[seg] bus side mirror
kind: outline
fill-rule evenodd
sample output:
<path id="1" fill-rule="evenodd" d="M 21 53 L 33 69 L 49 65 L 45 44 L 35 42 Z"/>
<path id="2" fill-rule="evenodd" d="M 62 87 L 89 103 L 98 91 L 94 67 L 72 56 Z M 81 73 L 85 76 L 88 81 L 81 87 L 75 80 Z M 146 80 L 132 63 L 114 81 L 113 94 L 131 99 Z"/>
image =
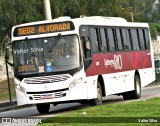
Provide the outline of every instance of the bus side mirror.
<path id="1" fill-rule="evenodd" d="M 5 52 L 5 57 L 6 63 L 7 63 L 12 67 L 13 67 L 13 63 L 11 63 L 7 60 L 9 60 L 9 54 L 10 48 L 9 50 L 9 45 L 11 45 L 11 43 L 9 42 L 6 47 Z"/>

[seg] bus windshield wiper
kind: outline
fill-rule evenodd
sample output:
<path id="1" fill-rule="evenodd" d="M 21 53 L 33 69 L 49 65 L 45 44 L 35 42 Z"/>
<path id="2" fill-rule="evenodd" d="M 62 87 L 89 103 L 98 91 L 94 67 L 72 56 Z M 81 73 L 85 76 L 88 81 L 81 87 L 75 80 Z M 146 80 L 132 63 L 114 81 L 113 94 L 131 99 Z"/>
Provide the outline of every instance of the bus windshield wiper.
<path id="1" fill-rule="evenodd" d="M 30 55 L 32 61 L 36 66 L 37 64 L 37 59 L 36 55 L 34 51 L 32 53 L 31 50 L 33 48 L 30 41 L 29 42 L 28 37 L 26 37 L 25 40 L 28 44 L 29 45 Z"/>
<path id="2" fill-rule="evenodd" d="M 33 48 L 30 41 L 29 42 L 28 37 L 26 37 L 25 40 L 28 44 L 29 46 L 30 53 L 31 57 L 36 57 L 35 52 L 32 53 L 31 50 Z"/>
<path id="3" fill-rule="evenodd" d="M 55 47 L 57 44 L 61 36 L 61 33 L 59 33 L 56 38 L 56 39 L 53 44 L 52 43 L 50 50 L 49 48 L 49 53 L 52 53 L 53 47 Z"/>

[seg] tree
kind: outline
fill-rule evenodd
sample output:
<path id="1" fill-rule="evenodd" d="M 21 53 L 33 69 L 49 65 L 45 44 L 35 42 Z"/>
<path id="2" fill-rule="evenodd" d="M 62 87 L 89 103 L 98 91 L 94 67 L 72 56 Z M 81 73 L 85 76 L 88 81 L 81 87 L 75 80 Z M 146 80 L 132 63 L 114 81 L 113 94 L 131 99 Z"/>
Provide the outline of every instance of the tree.
<path id="1" fill-rule="evenodd" d="M 153 23 L 154 22 L 160 23 L 160 14 L 159 16 L 160 10 L 160 0 L 157 0 L 154 5 L 153 16 L 152 15 L 153 19 Z"/>
<path id="2" fill-rule="evenodd" d="M 0 3 L 0 15 L 6 20 L 1 21 L 0 30 L 0 36 L 1 34 L 0 41 L 0 47 L 4 46 L 6 42 L 2 40 L 4 40 L 5 36 L 9 36 L 7 38 L 11 39 L 11 30 L 13 26 L 23 23 L 31 22 L 40 20 L 44 19 L 43 8 L 43 1 L 29 0 L 1 0 Z M 9 41 L 11 40 L 7 40 L 5 41 Z M 5 32 L 4 30 L 5 28 Z"/>
<path id="3" fill-rule="evenodd" d="M 1 41 L 0 46 L 0 55 L 2 54 L 2 50 L 5 51 L 3 50 L 4 48 L 3 49 L 4 45 L 2 42 L 6 35 L 6 23 L 5 25 L 6 22 L 4 17 L 0 16 L 0 43 Z"/>
<path id="4" fill-rule="evenodd" d="M 159 25 L 155 23 L 149 23 L 150 31 L 151 36 L 153 39 L 157 39 L 156 38 L 158 34 L 158 27 L 160 27 L 160 25 Z"/>
<path id="5" fill-rule="evenodd" d="M 133 14 L 134 21 L 139 22 L 160 22 L 160 15 L 159 17 L 160 9 L 160 0 L 108 0 L 50 0 L 52 13 L 52 17 L 53 19 L 61 16 L 69 16 L 72 18 L 77 18 L 81 15 L 92 16 L 101 16 L 122 17 L 128 20 L 126 21 L 132 21 L 132 15 L 131 17 L 132 12 Z M 1 49 L 5 42 L 3 41 L 4 37 L 9 38 L 11 37 L 11 30 L 14 25 L 42 20 L 45 20 L 43 0 L 0 0 L 0 16 L 4 16 L 5 20 L 0 20 L 0 45 Z"/>

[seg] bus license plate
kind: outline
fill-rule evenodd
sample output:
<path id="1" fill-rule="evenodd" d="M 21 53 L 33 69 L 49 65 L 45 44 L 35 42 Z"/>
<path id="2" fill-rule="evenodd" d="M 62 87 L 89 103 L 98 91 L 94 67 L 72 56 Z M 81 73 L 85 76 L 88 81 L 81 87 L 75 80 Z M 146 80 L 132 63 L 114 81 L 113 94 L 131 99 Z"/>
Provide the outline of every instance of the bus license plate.
<path id="1" fill-rule="evenodd" d="M 42 97 L 42 99 L 52 99 L 53 98 L 53 94 L 43 94 Z"/>

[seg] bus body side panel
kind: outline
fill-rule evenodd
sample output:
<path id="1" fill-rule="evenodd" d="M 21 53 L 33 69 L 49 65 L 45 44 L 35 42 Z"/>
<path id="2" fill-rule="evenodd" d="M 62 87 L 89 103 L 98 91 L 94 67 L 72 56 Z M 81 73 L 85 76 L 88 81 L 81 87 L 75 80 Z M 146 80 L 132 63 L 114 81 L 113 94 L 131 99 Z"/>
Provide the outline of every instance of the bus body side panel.
<path id="1" fill-rule="evenodd" d="M 116 94 L 129 91 L 134 90 L 134 75 L 135 71 L 133 70 L 131 71 L 124 72 L 120 72 L 113 74 L 104 74 L 103 77 L 105 85 L 106 95 Z"/>
<path id="2" fill-rule="evenodd" d="M 150 82 L 154 81 L 154 76 L 150 78 L 150 76 L 154 74 L 154 71 L 152 63 L 150 50 L 145 50 L 147 51 L 143 51 L 123 52 L 119 52 L 104 54 L 93 54 L 92 57 L 92 62 L 91 66 L 87 69 L 86 74 L 86 76 L 104 75 L 103 76 L 105 82 L 106 94 L 109 94 L 107 95 L 134 90 L 134 75 L 136 70 L 138 70 L 142 83 L 141 87 L 143 87 L 150 83 Z M 144 79 L 147 78 L 146 80 Z"/>
<path id="3" fill-rule="evenodd" d="M 147 51 L 128 52 L 119 52 L 104 54 L 93 54 L 92 57 L 92 62 L 91 66 L 87 69 L 86 74 L 86 76 L 92 76 L 101 74 L 105 74 L 121 72 L 125 71 L 136 70 L 141 69 L 152 68 L 152 64 L 151 60 L 150 51 L 147 50 Z"/>
<path id="4" fill-rule="evenodd" d="M 95 76 L 91 76 L 87 77 L 86 81 L 85 81 L 87 85 L 87 90 L 88 88 L 87 92 L 87 96 L 88 94 L 87 99 L 92 99 L 97 98 L 97 80 L 98 76 L 97 75 Z"/>
<path id="5" fill-rule="evenodd" d="M 155 80 L 155 75 L 154 68 L 148 68 L 146 69 L 141 69 L 139 70 L 141 82 L 141 87 L 144 87 Z"/>
<path id="6" fill-rule="evenodd" d="M 24 93 L 23 93 L 16 89 L 16 95 L 17 105 L 26 105 L 27 104 L 27 100 Z"/>

